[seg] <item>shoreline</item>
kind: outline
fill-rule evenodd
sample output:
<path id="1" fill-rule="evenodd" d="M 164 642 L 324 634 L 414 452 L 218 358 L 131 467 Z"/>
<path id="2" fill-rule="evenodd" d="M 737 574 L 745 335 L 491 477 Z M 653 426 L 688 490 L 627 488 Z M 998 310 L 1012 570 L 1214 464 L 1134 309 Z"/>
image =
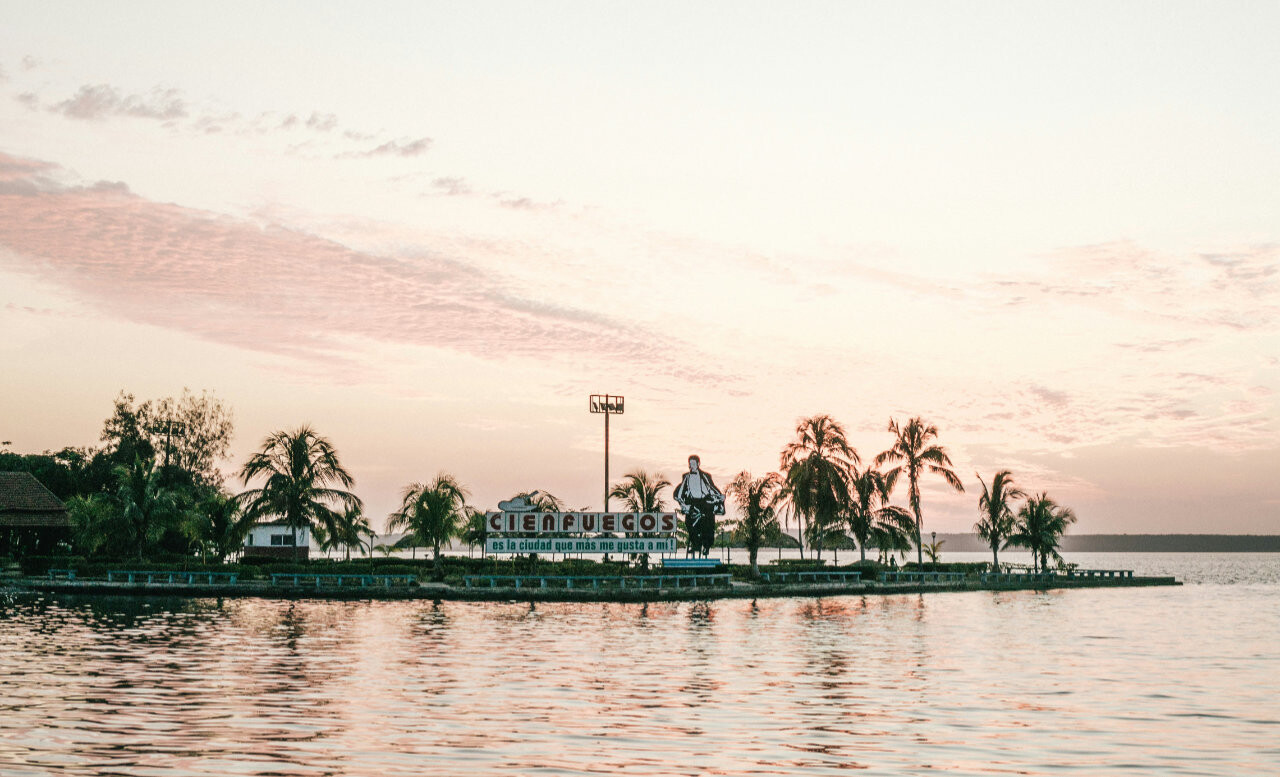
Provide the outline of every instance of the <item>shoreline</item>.
<path id="1" fill-rule="evenodd" d="M 1184 585 L 1172 577 L 1135 577 L 1131 578 L 989 583 L 970 581 L 956 583 L 880 582 L 756 584 L 736 581 L 728 587 L 602 590 L 550 588 L 459 588 L 436 582 L 401 588 L 321 588 L 253 582 L 230 584 L 186 584 L 48 580 L 31 578 L 7 580 L 10 593 L 47 593 L 149 597 L 371 600 L 488 601 L 530 602 L 649 602 L 863 595 L 881 595 L 991 591 L 1038 591 L 1089 588 L 1128 588 Z"/>

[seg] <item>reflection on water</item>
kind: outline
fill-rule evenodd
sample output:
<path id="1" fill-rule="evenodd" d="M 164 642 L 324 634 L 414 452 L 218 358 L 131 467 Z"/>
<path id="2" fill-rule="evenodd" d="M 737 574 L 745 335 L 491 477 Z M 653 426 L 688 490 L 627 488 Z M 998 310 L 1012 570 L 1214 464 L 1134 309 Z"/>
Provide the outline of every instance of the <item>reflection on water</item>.
<path id="1" fill-rule="evenodd" d="M 1046 774 L 1268 774 L 1280 764 L 1280 585 L 1202 585 L 1179 588 L 976 593 L 641 604 L 358 602 L 31 597 L 0 600 L 0 775 L 243 775 L 597 774 L 829 774 L 857 768 L 873 773 Z"/>

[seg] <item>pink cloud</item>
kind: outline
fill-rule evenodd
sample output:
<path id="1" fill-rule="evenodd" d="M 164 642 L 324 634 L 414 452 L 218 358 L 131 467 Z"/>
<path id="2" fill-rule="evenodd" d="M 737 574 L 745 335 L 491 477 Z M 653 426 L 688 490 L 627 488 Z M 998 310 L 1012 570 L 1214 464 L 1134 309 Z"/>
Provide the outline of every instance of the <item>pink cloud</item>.
<path id="1" fill-rule="evenodd" d="M 607 359 L 642 364 L 650 371 L 674 376 L 667 351 L 685 347 L 607 317 L 514 294 L 501 279 L 455 259 L 431 253 L 409 256 L 385 256 L 359 252 L 315 235 L 146 200 L 131 193 L 123 184 L 103 183 L 86 187 L 55 183 L 57 168 L 47 163 L 0 155 L 0 245 L 26 260 L 13 267 L 61 283 L 120 318 L 193 333 L 205 338 L 263 352 L 327 359 L 352 349 L 350 338 L 449 348 L 486 358 L 560 356 Z M 705 381 L 719 380 L 703 372 L 680 377 Z"/>

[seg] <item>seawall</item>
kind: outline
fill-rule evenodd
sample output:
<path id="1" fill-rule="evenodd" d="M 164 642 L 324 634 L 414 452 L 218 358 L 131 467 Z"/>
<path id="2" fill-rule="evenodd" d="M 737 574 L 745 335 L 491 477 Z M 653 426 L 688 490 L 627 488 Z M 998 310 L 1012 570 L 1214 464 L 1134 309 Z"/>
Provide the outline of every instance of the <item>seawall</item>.
<path id="1" fill-rule="evenodd" d="M 882 595 L 988 591 L 1004 591 L 1177 586 L 1182 584 L 1173 577 L 1134 577 L 1107 579 L 1062 579 L 1053 581 L 985 583 L 976 580 L 942 583 L 914 582 L 890 583 L 879 582 L 759 584 L 735 582 L 728 586 L 686 588 L 618 589 L 601 590 L 529 587 L 457 587 L 434 583 L 399 587 L 327 587 L 279 585 L 263 582 L 216 584 L 142 583 L 50 580 L 30 578 L 14 581 L 9 590 L 71 594 L 157 597 L 323 599 L 348 600 L 455 600 L 459 601 L 612 602 L 696 601 L 732 598 L 742 599 L 850 595 Z"/>

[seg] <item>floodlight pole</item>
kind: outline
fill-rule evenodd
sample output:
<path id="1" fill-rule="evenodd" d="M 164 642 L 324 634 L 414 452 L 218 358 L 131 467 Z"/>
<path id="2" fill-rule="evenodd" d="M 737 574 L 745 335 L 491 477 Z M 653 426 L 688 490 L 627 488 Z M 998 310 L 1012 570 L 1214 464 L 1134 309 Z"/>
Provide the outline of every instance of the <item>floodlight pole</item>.
<path id="1" fill-rule="evenodd" d="M 605 447 L 604 460 L 604 512 L 610 511 L 608 506 L 610 490 L 609 479 L 609 415 L 614 414 L 622 414 L 624 409 L 624 397 L 613 395 L 595 395 L 590 395 L 589 402 L 589 409 L 591 413 L 604 413 L 604 443 Z"/>
<path id="2" fill-rule="evenodd" d="M 609 510 L 609 495 L 610 491 L 609 482 L 609 421 L 610 413 L 606 411 L 604 415 L 604 510 L 607 514 Z"/>

